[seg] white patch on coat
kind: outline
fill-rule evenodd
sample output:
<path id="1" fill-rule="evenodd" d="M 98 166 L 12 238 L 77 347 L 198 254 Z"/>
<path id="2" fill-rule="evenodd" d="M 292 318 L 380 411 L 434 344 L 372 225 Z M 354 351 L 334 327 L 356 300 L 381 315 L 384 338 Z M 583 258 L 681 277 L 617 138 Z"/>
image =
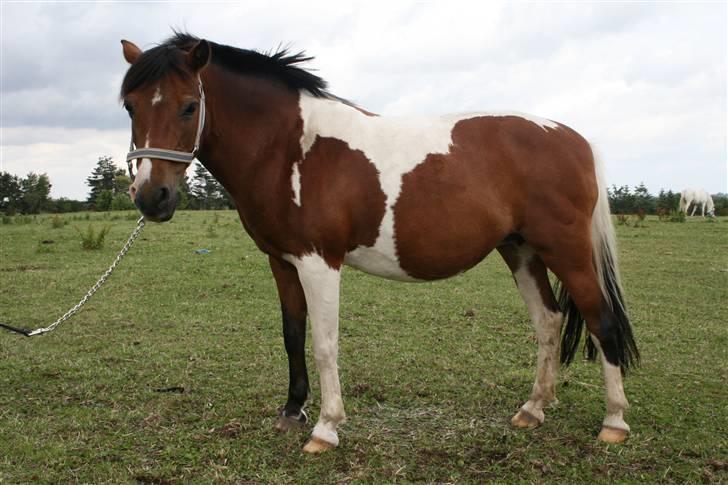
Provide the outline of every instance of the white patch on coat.
<path id="1" fill-rule="evenodd" d="M 152 106 L 154 106 L 163 100 L 163 98 L 160 87 L 157 87 L 151 101 Z"/>
<path id="2" fill-rule="evenodd" d="M 337 366 L 340 275 L 340 271 L 330 267 L 320 255 L 314 253 L 298 257 L 284 254 L 283 259 L 295 265 L 304 292 L 311 322 L 314 356 L 320 378 L 321 398 L 321 408 L 319 418 L 314 428 L 312 435 L 335 446 L 339 443 L 336 427 L 345 417 Z"/>
<path id="3" fill-rule="evenodd" d="M 291 183 L 293 192 L 294 193 L 293 200 L 296 205 L 300 207 L 301 205 L 301 176 L 299 168 L 300 161 L 293 164 L 291 179 Z"/>
<path id="4" fill-rule="evenodd" d="M 518 113 L 505 112 L 493 113 L 474 113 L 427 118 L 392 118 L 368 116 L 353 107 L 336 100 L 317 98 L 301 92 L 299 104 L 303 125 L 303 132 L 300 140 L 303 159 L 318 137 L 334 138 L 346 142 L 351 150 L 360 150 L 377 169 L 381 188 L 386 197 L 385 213 L 380 225 L 378 238 L 372 247 L 361 246 L 346 255 L 344 263 L 370 273 L 387 278 L 408 281 L 416 281 L 401 268 L 397 254 L 393 209 L 401 192 L 402 176 L 411 171 L 431 154 L 447 154 L 451 149 L 453 127 L 461 120 L 490 116 L 502 117 L 509 116 L 518 116 L 543 128 L 557 128 L 558 124 L 548 120 Z"/>

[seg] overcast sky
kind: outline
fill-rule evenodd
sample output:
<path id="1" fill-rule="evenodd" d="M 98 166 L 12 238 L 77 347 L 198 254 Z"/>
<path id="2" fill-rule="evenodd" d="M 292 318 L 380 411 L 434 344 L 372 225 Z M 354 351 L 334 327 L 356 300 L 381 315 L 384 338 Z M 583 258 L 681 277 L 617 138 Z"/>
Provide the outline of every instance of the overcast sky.
<path id="1" fill-rule="evenodd" d="M 129 119 L 118 103 L 118 90 L 127 65 L 122 56 L 120 39 L 125 38 L 146 49 L 170 35 L 172 26 L 216 42 L 266 51 L 283 43 L 317 56 L 310 66 L 329 82 L 331 91 L 381 115 L 414 116 L 466 111 L 517 110 L 567 123 L 591 141 L 607 166 L 609 183 L 635 185 L 643 181 L 653 193 L 662 188 L 704 187 L 711 192 L 727 192 L 726 153 L 726 3 L 625 3 L 373 2 L 259 1 L 240 3 L 2 3 L 1 83 L 1 170 L 23 176 L 32 171 L 49 173 L 53 196 L 85 199 L 88 191 L 85 181 L 101 155 L 111 155 L 121 167 L 130 140 Z"/>

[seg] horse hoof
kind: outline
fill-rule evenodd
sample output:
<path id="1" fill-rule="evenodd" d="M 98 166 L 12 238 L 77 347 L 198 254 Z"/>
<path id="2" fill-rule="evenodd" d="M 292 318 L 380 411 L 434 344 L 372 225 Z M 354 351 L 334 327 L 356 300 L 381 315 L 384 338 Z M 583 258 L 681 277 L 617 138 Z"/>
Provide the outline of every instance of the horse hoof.
<path id="1" fill-rule="evenodd" d="M 528 412 L 522 409 L 520 409 L 516 415 L 511 419 L 511 424 L 516 427 L 520 428 L 529 429 L 533 429 L 539 426 L 542 423 L 535 416 Z"/>
<path id="2" fill-rule="evenodd" d="M 310 454 L 316 454 L 323 453 L 336 447 L 334 445 L 314 436 L 315 437 L 310 438 L 304 446 L 303 451 Z"/>
<path id="3" fill-rule="evenodd" d="M 302 422 L 294 418 L 291 418 L 287 416 L 279 416 L 275 424 L 275 428 L 277 431 L 285 433 L 291 430 L 298 430 L 303 429 L 306 421 Z"/>
<path id="4" fill-rule="evenodd" d="M 621 443 L 625 441 L 628 435 L 628 431 L 620 429 L 604 426 L 598 436 L 598 440 L 606 443 L 613 444 L 617 444 Z"/>
<path id="5" fill-rule="evenodd" d="M 303 428 L 307 422 L 307 417 L 306 413 L 302 409 L 298 417 L 285 415 L 285 411 L 281 410 L 275 424 L 275 428 L 277 431 L 285 433 L 291 430 L 299 430 Z"/>

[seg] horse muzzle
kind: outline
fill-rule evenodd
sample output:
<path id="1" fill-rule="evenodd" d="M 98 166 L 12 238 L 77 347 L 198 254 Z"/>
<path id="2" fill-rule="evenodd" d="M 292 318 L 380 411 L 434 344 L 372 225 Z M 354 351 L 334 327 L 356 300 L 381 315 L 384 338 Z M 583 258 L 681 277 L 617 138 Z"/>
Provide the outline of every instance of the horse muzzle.
<path id="1" fill-rule="evenodd" d="M 177 203 L 177 195 L 175 189 L 165 186 L 160 186 L 156 187 L 143 187 L 132 195 L 133 200 L 136 206 L 146 219 L 155 222 L 164 222 L 169 220 L 173 217 Z"/>

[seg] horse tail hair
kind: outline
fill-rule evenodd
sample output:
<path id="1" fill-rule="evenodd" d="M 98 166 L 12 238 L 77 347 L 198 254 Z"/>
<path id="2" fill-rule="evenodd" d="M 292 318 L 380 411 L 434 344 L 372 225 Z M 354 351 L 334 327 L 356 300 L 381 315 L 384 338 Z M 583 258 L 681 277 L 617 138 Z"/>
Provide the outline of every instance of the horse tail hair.
<path id="1" fill-rule="evenodd" d="M 601 292 L 605 303 L 600 322 L 600 345 L 606 359 L 612 364 L 620 367 L 623 373 L 630 367 L 638 364 L 640 356 L 633 335 L 625 305 L 618 264 L 616 238 L 610 211 L 603 166 L 600 160 L 595 157 L 595 174 L 598 185 L 598 198 L 592 216 L 591 235 L 593 260 Z M 557 289 L 558 301 L 564 315 L 564 324 L 562 333 L 561 362 L 568 365 L 573 359 L 578 349 L 585 321 L 565 286 L 559 283 Z M 596 360 L 597 349 L 592 339 L 587 337 L 585 341 L 585 352 L 588 360 Z"/>

